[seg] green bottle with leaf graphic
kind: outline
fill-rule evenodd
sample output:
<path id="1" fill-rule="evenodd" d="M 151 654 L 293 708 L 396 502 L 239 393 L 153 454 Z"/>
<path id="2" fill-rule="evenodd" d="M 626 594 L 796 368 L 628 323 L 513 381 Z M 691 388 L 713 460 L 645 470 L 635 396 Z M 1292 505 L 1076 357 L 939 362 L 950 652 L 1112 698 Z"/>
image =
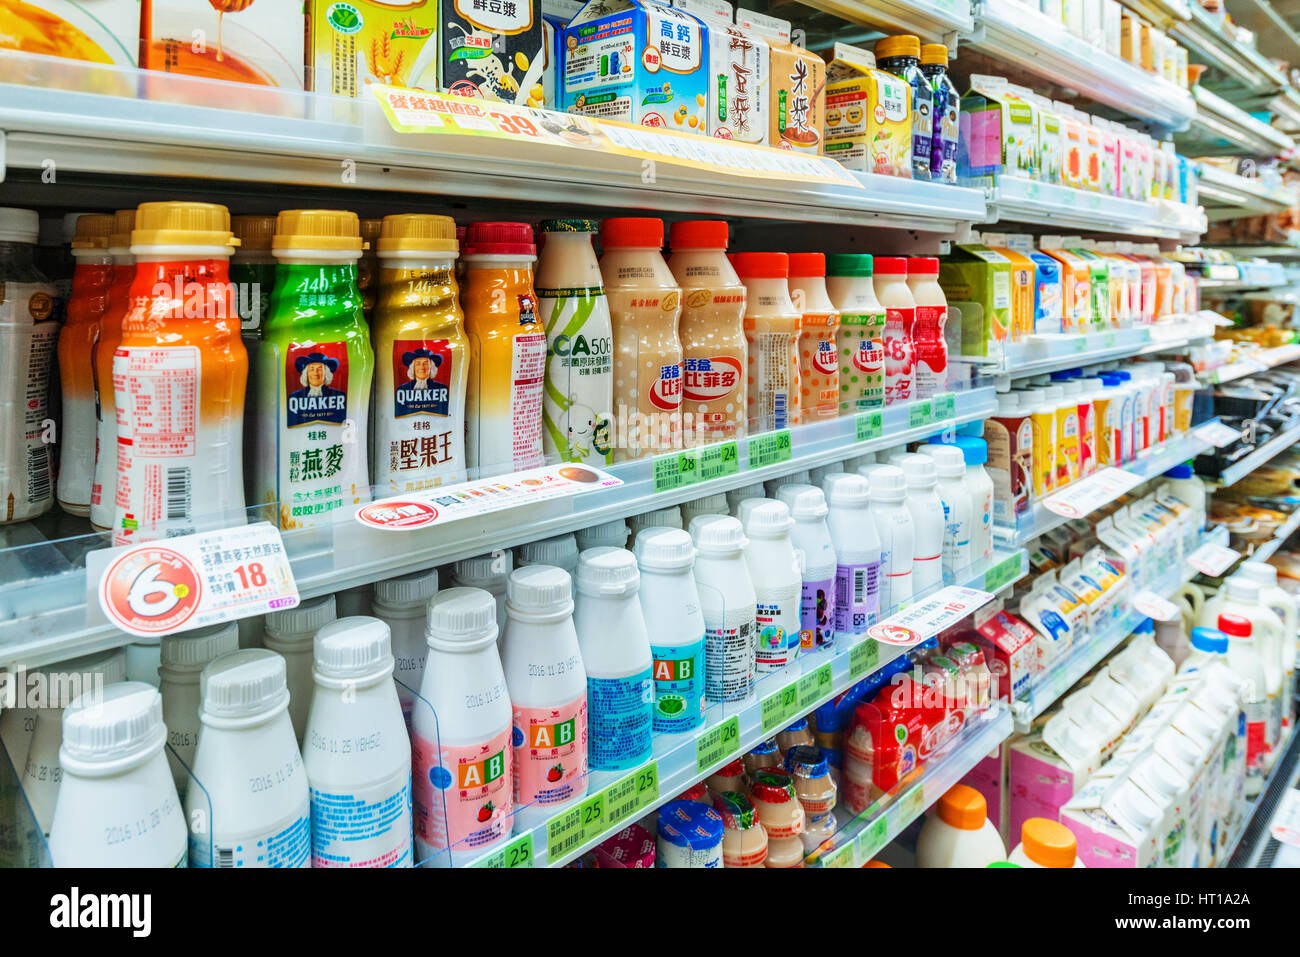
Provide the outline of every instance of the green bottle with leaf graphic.
<path id="1" fill-rule="evenodd" d="M 591 238 L 598 224 L 586 219 L 543 220 L 538 229 L 545 235 L 535 280 L 540 316 L 547 336 L 547 361 L 543 408 L 543 444 L 547 458 L 605 467 L 613 462 L 612 434 L 613 340 L 610 312 Z"/>

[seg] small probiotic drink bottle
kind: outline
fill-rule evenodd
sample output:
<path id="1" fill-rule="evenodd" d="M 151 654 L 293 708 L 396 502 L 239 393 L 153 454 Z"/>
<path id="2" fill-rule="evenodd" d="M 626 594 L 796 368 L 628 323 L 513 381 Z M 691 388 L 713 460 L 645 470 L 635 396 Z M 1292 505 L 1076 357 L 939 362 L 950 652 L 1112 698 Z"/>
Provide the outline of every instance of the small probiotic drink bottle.
<path id="1" fill-rule="evenodd" d="M 789 506 L 794 522 L 791 535 L 794 546 L 802 555 L 801 624 L 801 647 L 803 651 L 810 651 L 833 644 L 836 598 L 836 551 L 829 531 L 827 502 L 821 489 L 809 484 L 784 485 L 777 494 Z"/>
<path id="2" fill-rule="evenodd" d="M 238 650 L 238 629 L 234 621 L 163 638 L 160 649 L 159 688 L 162 698 L 162 715 L 167 728 L 167 758 L 177 790 L 183 797 L 194 761 L 201 723 L 199 713 L 201 707 L 200 673 L 212 660 Z"/>
<path id="3" fill-rule="evenodd" d="M 390 630 L 392 651 L 394 658 L 394 680 L 408 730 L 414 700 L 422 683 L 428 647 L 425 635 L 428 603 L 438 592 L 438 569 L 432 568 L 376 583 L 371 607 L 373 616 L 386 623 Z"/>
<path id="4" fill-rule="evenodd" d="M 827 525 L 836 557 L 835 588 L 835 637 L 841 640 L 861 635 L 878 620 L 880 609 L 880 540 L 869 510 L 869 487 L 867 479 L 859 474 L 828 475 L 823 486 L 828 505 Z"/>
<path id="5" fill-rule="evenodd" d="M 744 524 L 747 540 L 744 549 L 745 559 L 756 596 L 756 671 L 762 673 L 779 670 L 797 657 L 800 649 L 800 603 L 802 586 L 801 569 L 790 535 L 794 523 L 787 505 L 778 501 L 767 501 L 749 510 Z"/>
<path id="6" fill-rule="evenodd" d="M 644 530 L 635 541 L 635 553 L 641 575 L 641 585 L 638 593 L 647 632 L 651 638 L 655 703 L 652 728 L 655 733 L 669 734 L 692 731 L 704 722 L 705 652 L 705 631 L 700 599 L 694 576 L 695 548 L 689 533 L 679 529 L 654 528 Z"/>
<path id="7" fill-rule="evenodd" d="M 310 804 L 307 780 L 288 712 L 289 694 L 286 684 L 284 658 L 266 649 L 248 649 L 227 654 L 209 664 L 201 674 L 202 730 L 185 801 L 191 867 L 309 867 L 311 855 Z"/>
<path id="8" fill-rule="evenodd" d="M 263 643 L 265 647 L 281 655 L 285 661 L 286 679 L 289 696 L 289 714 L 296 738 L 301 742 L 314 689 L 312 670 L 314 658 L 313 643 L 319 629 L 337 618 L 334 595 L 327 595 L 304 601 L 294 608 L 270 613 L 266 616 Z"/>
<path id="9" fill-rule="evenodd" d="M 697 551 L 695 574 L 705 625 L 706 697 L 709 702 L 739 701 L 748 698 L 754 691 L 755 653 L 756 591 L 743 556 L 744 534 L 741 521 L 730 517 L 700 516 L 692 533 Z"/>
<path id="10" fill-rule="evenodd" d="M 394 666 L 388 626 L 374 617 L 349 617 L 326 624 L 316 635 L 314 679 L 316 685 L 304 739 L 303 760 L 311 793 L 312 867 L 412 867 L 411 750 L 392 674 Z"/>
<path id="11" fill-rule="evenodd" d="M 580 551 L 597 547 L 613 547 L 622 548 L 627 545 L 630 532 L 629 525 L 620 517 L 612 521 L 580 529 L 575 534 L 578 547 Z"/>
<path id="12" fill-rule="evenodd" d="M 506 591 L 508 578 L 514 567 L 514 554 L 509 548 L 455 562 L 452 569 L 452 581 L 454 585 L 486 590 L 494 597 L 496 605 L 495 621 L 504 624 L 506 615 Z"/>
<path id="13" fill-rule="evenodd" d="M 55 867 L 182 867 L 186 865 L 186 823 L 163 752 L 166 735 L 160 696 L 156 689 L 139 682 L 122 682 L 80 695 L 64 711 L 60 760 L 63 776 L 49 841 L 50 856 Z"/>

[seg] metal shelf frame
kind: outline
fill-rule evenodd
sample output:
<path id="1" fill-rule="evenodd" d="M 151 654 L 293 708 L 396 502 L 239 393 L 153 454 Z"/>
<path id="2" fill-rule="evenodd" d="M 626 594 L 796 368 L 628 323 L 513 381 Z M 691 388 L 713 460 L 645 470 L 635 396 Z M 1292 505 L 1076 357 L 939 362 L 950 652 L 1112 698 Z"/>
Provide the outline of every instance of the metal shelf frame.
<path id="1" fill-rule="evenodd" d="M 1161 200 L 1146 202 L 1090 192 L 1059 184 L 1045 183 L 1014 176 L 999 176 L 994 186 L 986 188 L 987 223 L 1000 221 L 1029 223 L 1045 229 L 1078 230 L 1129 236 L 1173 239 L 1186 244 L 1196 243 L 1207 228 L 1206 214 L 1198 207 Z"/>

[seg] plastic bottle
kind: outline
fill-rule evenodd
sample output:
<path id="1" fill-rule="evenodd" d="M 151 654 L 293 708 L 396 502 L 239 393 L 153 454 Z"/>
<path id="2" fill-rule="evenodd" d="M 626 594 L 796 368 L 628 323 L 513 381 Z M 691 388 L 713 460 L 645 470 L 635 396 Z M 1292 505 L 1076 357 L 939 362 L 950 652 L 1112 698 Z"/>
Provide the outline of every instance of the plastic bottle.
<path id="1" fill-rule="evenodd" d="M 916 350 L 913 338 L 916 304 L 907 280 L 907 260 L 902 257 L 876 257 L 873 264 L 875 289 L 886 311 L 886 321 L 884 338 L 885 358 L 885 405 L 912 401 L 916 397 Z"/>
<path id="2" fill-rule="evenodd" d="M 241 337 L 247 356 L 249 379 L 245 392 L 243 434 L 243 457 L 245 472 L 246 501 L 256 501 L 257 487 L 256 465 L 259 461 L 258 443 L 260 434 L 261 400 L 264 390 L 258 381 L 261 345 L 264 333 L 264 325 L 269 314 L 275 281 L 276 260 L 272 253 L 272 240 L 276 230 L 277 216 L 232 215 L 231 229 L 239 243 L 230 260 L 229 275 L 235 290 Z M 274 410 L 267 410 L 267 414 L 274 415 Z"/>
<path id="3" fill-rule="evenodd" d="M 614 350 L 613 414 L 617 420 L 614 461 L 633 459 L 679 446 L 681 427 L 680 414 L 683 397 L 683 352 L 677 329 L 682 312 L 682 291 L 660 252 L 664 236 L 662 219 L 617 217 L 606 219 L 602 225 L 603 254 L 600 263 L 613 324 Z"/>
<path id="4" fill-rule="evenodd" d="M 538 317 L 533 272 L 536 255 L 532 227 L 526 223 L 481 222 L 470 224 L 463 255 L 468 271 L 461 298 L 471 347 L 467 398 L 466 449 L 471 478 L 485 477 L 534 468 L 543 464 L 542 417 L 546 356 L 546 333 Z"/>
<path id="5" fill-rule="evenodd" d="M 540 255 L 536 279 L 540 317 L 547 334 L 547 364 L 543 411 L 543 444 L 546 455 L 601 467 L 613 463 L 612 411 L 613 407 L 613 336 L 609 305 L 591 239 L 597 228 L 595 221 L 586 219 L 549 219 L 538 224 L 545 239 Z"/>
<path id="6" fill-rule="evenodd" d="M 945 327 L 948 317 L 947 300 L 938 282 L 939 260 L 933 257 L 913 257 L 907 259 L 907 284 L 915 302 L 915 318 L 912 328 L 916 362 L 915 370 L 916 398 L 924 399 L 947 391 L 948 365 L 948 348 L 945 336 Z"/>
<path id="7" fill-rule="evenodd" d="M 669 235 L 672 254 L 668 264 L 683 296 L 680 330 L 684 377 L 682 411 L 693 416 L 693 435 L 684 436 L 687 447 L 742 437 L 746 434 L 747 396 L 747 345 L 743 322 L 747 292 L 725 254 L 728 243 L 728 223 L 716 219 L 673 222 Z"/>
<path id="8" fill-rule="evenodd" d="M 1021 867 L 1036 868 L 1081 868 L 1085 866 L 1076 858 L 1077 844 L 1074 834 L 1064 825 L 1046 818 L 1036 817 L 1027 819 L 1022 825 L 1021 842 L 1013 849 L 1008 858 L 1010 863 Z"/>
<path id="9" fill-rule="evenodd" d="M 422 684 L 428 647 L 425 635 L 428 603 L 438 593 L 439 581 L 437 568 L 425 570 L 375 583 L 370 613 L 389 627 L 390 646 L 394 661 L 393 677 L 406 728 L 410 728 L 413 702 Z"/>
<path id="10" fill-rule="evenodd" d="M 1265 667 L 1258 650 L 1251 620 L 1232 613 L 1218 615 L 1218 630 L 1227 636 L 1228 642 L 1226 664 L 1243 683 L 1243 709 L 1246 726 L 1247 771 L 1246 790 L 1247 797 L 1257 795 L 1262 790 L 1264 769 L 1268 748 L 1268 722 L 1270 714 Z"/>
<path id="11" fill-rule="evenodd" d="M 364 247 L 362 255 L 358 262 L 357 277 L 358 289 L 361 295 L 363 315 L 368 325 L 372 324 L 378 299 L 378 285 L 377 278 L 380 271 L 378 244 L 383 229 L 382 220 L 373 218 L 362 218 L 359 224 Z"/>
<path id="12" fill-rule="evenodd" d="M 705 518 L 693 534 L 697 551 L 695 574 L 705 625 L 705 655 L 706 699 L 711 702 L 743 700 L 751 695 L 754 689 L 756 594 L 742 552 L 745 537 L 738 519 L 723 516 Z"/>
<path id="13" fill-rule="evenodd" d="M 608 522 L 580 529 L 575 532 L 576 541 L 579 551 L 601 546 L 622 548 L 627 545 L 630 534 L 629 526 L 623 519 L 619 518 Z"/>
<path id="14" fill-rule="evenodd" d="M 238 627 L 231 622 L 169 636 L 162 642 L 159 672 L 159 689 L 162 699 L 162 714 L 167 730 L 167 759 L 177 791 L 183 795 L 189 781 L 201 726 L 199 712 L 201 707 L 200 674 L 209 663 L 222 656 L 238 650 Z"/>
<path id="15" fill-rule="evenodd" d="M 1080 431 L 1078 413 L 1078 397 L 1082 387 L 1068 382 L 1047 389 L 1053 400 L 1057 402 L 1056 419 L 1057 450 L 1056 454 L 1057 486 L 1064 487 L 1080 478 Z"/>
<path id="16" fill-rule="evenodd" d="M 452 218 L 422 214 L 385 215 L 378 240 L 378 292 L 372 325 L 376 360 L 374 423 L 374 481 L 377 495 L 393 495 L 466 481 L 467 473 L 465 446 L 466 394 L 470 348 L 453 268 L 459 252 Z"/>
<path id="17" fill-rule="evenodd" d="M 724 493 L 716 493 L 701 498 L 682 503 L 680 510 L 684 527 L 688 527 L 692 519 L 699 515 L 724 515 L 729 513 L 729 506 Z"/>
<path id="18" fill-rule="evenodd" d="M 965 480 L 972 502 L 971 545 L 971 563 L 992 557 L 992 536 L 993 483 L 984 467 L 987 460 L 988 448 L 985 439 L 969 436 L 958 435 L 951 444 L 962 451 L 966 465 Z M 920 451 L 929 452 L 930 447 L 926 446 Z"/>
<path id="19" fill-rule="evenodd" d="M 880 612 L 880 540 L 870 510 L 870 492 L 867 480 L 858 474 L 829 475 L 824 481 L 823 487 L 828 507 L 827 526 L 836 559 L 834 619 L 835 639 L 841 641 L 861 635 L 878 620 Z"/>
<path id="20" fill-rule="evenodd" d="M 1046 389 L 1038 389 L 1025 393 L 1030 413 L 1032 440 L 1033 498 L 1043 498 L 1056 488 L 1057 467 L 1056 457 L 1057 445 L 1057 420 L 1056 411 L 1058 404 L 1050 398 Z"/>
<path id="21" fill-rule="evenodd" d="M 1279 697 L 1280 723 L 1290 726 L 1294 708 L 1295 686 L 1296 639 L 1300 634 L 1300 609 L 1291 593 L 1280 587 L 1277 581 L 1277 568 L 1265 562 L 1247 561 L 1240 566 L 1236 574 L 1260 585 L 1260 600 L 1282 621 L 1283 627 L 1278 644 L 1278 656 L 1282 677 L 1282 685 Z"/>
<path id="22" fill-rule="evenodd" d="M 841 317 L 837 341 L 840 358 L 839 378 L 841 397 L 840 414 L 884 407 L 885 391 L 885 339 L 886 311 L 877 298 L 873 286 L 873 258 L 867 254 L 836 254 L 827 255 L 827 291 L 833 305 Z"/>
<path id="23" fill-rule="evenodd" d="M 828 506 L 822 490 L 812 485 L 783 486 L 779 493 L 781 500 L 787 504 L 794 520 L 792 539 L 794 546 L 802 556 L 801 647 L 806 652 L 833 644 L 835 632 L 837 554 L 828 527 Z"/>
<path id="24" fill-rule="evenodd" d="M 281 655 L 285 662 L 286 683 L 289 694 L 289 712 L 296 739 L 302 741 L 314 689 L 312 670 L 314 662 L 314 640 L 319 629 L 337 618 L 334 595 L 326 595 L 303 601 L 295 608 L 269 613 L 266 617 L 263 643 L 265 647 Z"/>
<path id="25" fill-rule="evenodd" d="M 166 734 L 158 691 L 140 682 L 123 682 L 104 688 L 102 695 L 92 692 L 79 696 L 64 710 L 59 762 L 63 775 L 49 840 L 50 857 L 55 867 L 184 867 L 187 859 L 186 822 L 163 753 Z"/>
<path id="26" fill-rule="evenodd" d="M 525 543 L 518 547 L 515 564 L 517 568 L 529 565 L 548 565 L 562 568 L 573 578 L 576 574 L 580 554 L 574 534 L 565 534 Z"/>
<path id="27" fill-rule="evenodd" d="M 681 528 L 685 527 L 681 509 L 677 506 L 670 506 L 630 517 L 628 521 L 633 540 L 644 529 L 654 527 L 664 527 Z"/>
<path id="28" fill-rule="evenodd" d="M 825 279 L 826 271 L 825 255 L 821 253 L 790 253 L 789 289 L 792 302 L 801 315 L 798 349 L 800 364 L 800 404 L 802 420 L 806 422 L 836 417 L 839 413 L 839 362 L 838 345 L 839 315 L 829 298 Z"/>
<path id="29" fill-rule="evenodd" d="M 1216 628 L 1196 627 L 1191 629 L 1190 640 L 1190 650 L 1178 667 L 1179 674 L 1191 674 L 1203 670 L 1211 661 L 1219 661 L 1225 663 L 1228 649 L 1228 636 Z"/>
<path id="30" fill-rule="evenodd" d="M 587 677 L 587 695 L 591 732 L 589 762 L 593 771 L 617 771 L 639 766 L 651 757 L 654 698 L 651 648 L 638 596 L 640 576 L 634 556 L 625 549 L 592 549 L 581 556 L 577 577 L 578 596 L 574 616 Z"/>
<path id="31" fill-rule="evenodd" d="M 918 37 L 910 35 L 897 35 L 884 38 L 876 42 L 874 49 L 877 64 L 879 68 L 907 82 L 911 86 L 912 179 L 931 180 L 931 158 L 933 127 L 934 94 L 929 82 L 920 69 L 921 46 Z"/>
<path id="32" fill-rule="evenodd" d="M 462 865 L 505 841 L 510 836 L 513 807 L 512 709 L 496 644 L 495 599 L 483 589 L 458 587 L 442 591 L 429 602 L 428 633 L 429 653 L 420 698 L 414 707 L 411 726 L 413 810 L 417 864 Z"/>
<path id="33" fill-rule="evenodd" d="M 452 582 L 459 586 L 487 590 L 496 600 L 497 614 L 494 620 L 504 624 L 507 580 L 514 567 L 514 556 L 512 551 L 506 549 L 456 562 L 453 566 L 452 575 Z"/>
<path id="34" fill-rule="evenodd" d="M 314 693 L 303 742 L 303 759 L 311 800 L 312 867 L 411 867 L 413 862 L 411 802 L 411 749 L 393 677 L 394 664 L 388 625 L 372 617 L 343 618 L 322 627 L 315 640 Z"/>
<path id="35" fill-rule="evenodd" d="M 781 488 L 788 485 L 806 485 L 811 484 L 811 470 L 800 470 L 780 477 L 768 480 L 764 485 L 766 496 L 770 498 L 776 498 Z"/>
<path id="36" fill-rule="evenodd" d="M 1219 615 L 1241 616 L 1251 623 L 1255 651 L 1264 670 L 1267 711 L 1266 739 L 1268 751 L 1274 750 L 1280 740 L 1283 705 L 1281 696 L 1284 676 L 1282 644 L 1294 631 L 1288 632 L 1286 623 L 1272 608 L 1264 590 L 1252 575 L 1235 575 L 1224 582 L 1224 601 L 1219 607 Z M 1270 766 L 1274 756 L 1265 756 L 1266 764 Z M 1234 633 L 1220 627 L 1232 638 Z"/>
<path id="37" fill-rule="evenodd" d="M 705 717 L 705 622 L 694 572 L 696 550 L 689 533 L 676 529 L 650 529 L 639 535 L 635 543 L 635 554 L 641 575 L 638 596 L 652 652 L 655 705 L 652 731 L 657 734 L 672 734 L 694 730 L 702 725 Z"/>
<path id="38" fill-rule="evenodd" d="M 1101 380 L 1092 378 L 1078 379 L 1078 390 L 1073 396 L 1077 403 L 1077 417 L 1079 432 L 1079 476 L 1085 477 L 1094 473 L 1097 467 L 1097 418 L 1093 397 L 1101 387 Z"/>
<path id="39" fill-rule="evenodd" d="M 745 560 L 756 595 L 756 669 L 759 674 L 779 670 L 797 657 L 801 648 L 801 570 L 791 538 L 792 518 L 785 502 L 767 501 L 748 511 L 744 525 L 747 540 L 744 549 Z"/>
<path id="40" fill-rule="evenodd" d="M 749 498 L 761 498 L 766 496 L 765 484 L 760 482 L 728 490 L 726 496 L 729 510 L 734 516 L 740 503 Z"/>
<path id="41" fill-rule="evenodd" d="M 801 315 L 791 300 L 788 287 L 789 257 L 784 253 L 738 253 L 730 255 L 731 261 L 746 289 L 744 325 L 748 348 L 747 415 L 752 433 L 784 428 L 801 422 L 801 390 L 798 345 L 801 332 Z"/>
<path id="42" fill-rule="evenodd" d="M 589 726 L 587 680 L 573 617 L 572 585 L 568 573 L 553 566 L 537 565 L 515 570 L 509 578 L 503 662 L 513 715 L 514 787 L 514 830 L 521 833 L 587 793 Z"/>
<path id="43" fill-rule="evenodd" d="M 923 44 L 920 48 L 920 68 L 929 83 L 933 95 L 930 173 L 932 180 L 949 184 L 957 183 L 957 161 L 959 134 L 960 95 L 948 75 L 948 48 L 942 44 Z"/>
<path id="44" fill-rule="evenodd" d="M 310 804 L 308 785 L 298 745 L 288 714 L 289 694 L 285 682 L 284 658 L 265 649 L 248 649 L 227 654 L 211 662 L 201 673 L 201 732 L 184 804 L 189 827 L 189 860 L 192 867 L 309 867 L 311 859 Z"/>
<path id="45" fill-rule="evenodd" d="M 901 605 L 911 601 L 913 593 L 912 574 L 915 530 L 911 514 L 905 504 L 906 494 L 906 478 L 901 469 L 889 465 L 876 467 L 870 477 L 870 511 L 876 527 L 881 549 L 880 617 L 887 618 Z"/>
<path id="46" fill-rule="evenodd" d="M 916 861 L 918 868 L 986 867 L 995 862 L 1006 860 L 1006 850 L 996 828 L 988 818 L 986 800 L 975 788 L 958 783 L 943 794 L 926 817 L 917 840 Z"/>
<path id="47" fill-rule="evenodd" d="M 1015 526 L 1018 516 L 1028 510 L 1030 494 L 1033 490 L 1033 460 L 1034 434 L 1031 414 L 1021 402 L 1024 393 L 1007 392 L 997 394 L 997 412 L 984 422 L 983 437 L 988 444 L 989 458 L 986 469 L 994 484 L 994 521 L 1005 526 Z"/>
<path id="48" fill-rule="evenodd" d="M 933 459 L 926 455 L 902 454 L 891 456 L 891 464 L 902 469 L 906 478 L 907 493 L 905 503 L 913 522 L 913 547 L 912 584 L 913 594 L 920 596 L 944 581 L 942 556 L 947 520 L 943 503 L 938 491 L 937 471 Z"/>

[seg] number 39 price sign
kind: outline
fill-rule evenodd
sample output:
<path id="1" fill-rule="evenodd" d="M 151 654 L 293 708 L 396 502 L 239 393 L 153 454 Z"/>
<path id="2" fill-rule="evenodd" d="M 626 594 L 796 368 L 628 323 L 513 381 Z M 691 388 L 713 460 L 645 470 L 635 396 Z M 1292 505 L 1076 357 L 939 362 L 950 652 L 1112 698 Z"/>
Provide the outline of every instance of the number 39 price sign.
<path id="1" fill-rule="evenodd" d="M 266 522 L 248 526 L 236 527 L 111 550 L 98 585 L 98 604 L 111 624 L 137 637 L 159 636 L 296 606 L 300 599 L 279 532 Z"/>

